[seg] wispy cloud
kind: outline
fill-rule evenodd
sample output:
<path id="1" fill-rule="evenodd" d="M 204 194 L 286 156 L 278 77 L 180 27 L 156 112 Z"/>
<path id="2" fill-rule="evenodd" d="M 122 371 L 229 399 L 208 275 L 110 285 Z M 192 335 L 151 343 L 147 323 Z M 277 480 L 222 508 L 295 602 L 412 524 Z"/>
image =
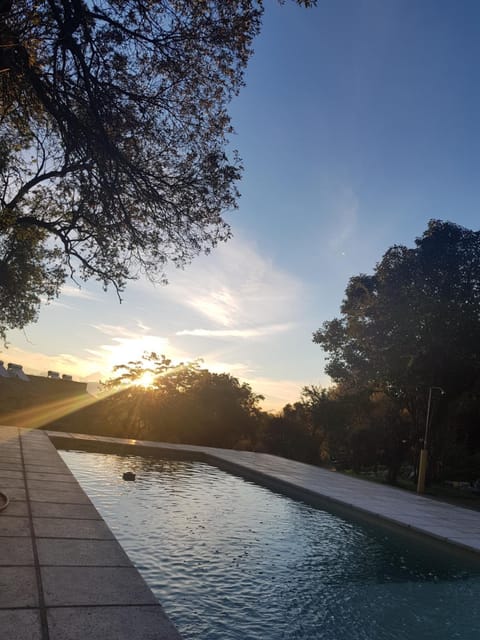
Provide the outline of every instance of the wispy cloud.
<path id="1" fill-rule="evenodd" d="M 151 331 L 151 327 L 150 327 L 145 324 L 140 320 L 137 320 L 137 327 L 142 331 L 146 332 L 150 332 Z"/>
<path id="2" fill-rule="evenodd" d="M 285 324 L 268 325 L 260 327 L 245 329 L 194 329 L 177 331 L 175 335 L 180 336 L 191 336 L 213 338 L 254 338 L 266 336 L 270 336 L 290 330 L 294 324 L 291 323 L 283 323 Z"/>
<path id="3" fill-rule="evenodd" d="M 137 325 L 133 328 L 127 327 L 123 325 L 117 325 L 102 323 L 90 325 L 95 329 L 101 333 L 110 337 L 113 339 L 121 339 L 136 338 L 144 334 L 145 330 Z"/>
<path id="4" fill-rule="evenodd" d="M 357 229 L 359 208 L 359 202 L 357 196 L 351 188 L 343 188 L 337 195 L 334 203 L 332 207 L 332 214 L 331 218 L 333 227 L 330 232 L 329 245 L 330 249 L 334 252 L 343 252 L 346 244 L 354 235 Z"/>
<path id="5" fill-rule="evenodd" d="M 252 372 L 251 366 L 243 362 L 226 362 L 215 358 L 214 354 L 209 354 L 202 360 L 205 367 L 213 373 L 228 373 L 243 380 L 245 380 Z"/>
<path id="6" fill-rule="evenodd" d="M 64 285 L 61 290 L 61 295 L 74 298 L 85 300 L 98 300 L 97 296 L 84 288 L 76 287 L 68 285 Z"/>
<path id="7" fill-rule="evenodd" d="M 42 304 L 46 306 L 48 305 L 49 306 L 60 309 L 70 309 L 74 308 L 72 306 L 65 303 L 60 302 L 57 300 L 48 300 L 45 296 L 45 298 L 41 297 L 40 299 Z"/>
<path id="8" fill-rule="evenodd" d="M 300 313 L 303 302 L 304 288 L 299 280 L 287 272 L 275 266 L 272 261 L 260 255 L 255 246 L 241 238 L 235 238 L 228 243 L 219 247 L 207 258 L 196 259 L 195 265 L 183 271 L 172 274 L 170 285 L 162 291 L 177 303 L 189 307 L 212 323 L 214 327 L 198 330 L 203 332 L 190 335 L 205 335 L 203 331 L 221 328 L 241 332 L 235 337 L 244 337 L 243 331 L 252 331 L 252 336 L 258 334 L 259 327 L 274 327 L 289 323 Z"/>

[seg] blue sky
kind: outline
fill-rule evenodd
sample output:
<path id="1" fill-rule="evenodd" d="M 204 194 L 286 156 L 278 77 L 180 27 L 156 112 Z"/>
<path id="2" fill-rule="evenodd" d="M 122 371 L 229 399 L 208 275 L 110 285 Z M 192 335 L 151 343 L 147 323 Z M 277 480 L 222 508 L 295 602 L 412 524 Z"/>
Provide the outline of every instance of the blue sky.
<path id="1" fill-rule="evenodd" d="M 478 2 L 434 0 L 319 0 L 319 7 L 307 11 L 289 2 L 282 6 L 267 0 L 263 28 L 246 74 L 246 86 L 230 107 L 235 131 L 231 146 L 238 149 L 245 165 L 239 210 L 227 215 L 235 238 L 208 256 L 197 259 L 184 271 L 169 270 L 170 285 L 156 288 L 144 280 L 130 284 L 120 306 L 113 292 L 104 293 L 94 284 L 82 285 L 81 291 L 69 282 L 60 299 L 42 310 L 39 322 L 9 336 L 11 347 L 0 356 L 7 361 L 23 362 L 26 371 L 43 372 L 51 368 L 88 380 L 105 379 L 112 364 L 139 356 L 151 348 L 179 360 L 202 356 L 211 370 L 227 371 L 251 383 L 255 391 L 266 395 L 265 408 L 277 408 L 298 398 L 303 384 L 328 384 L 321 349 L 310 341 L 313 330 L 337 314 L 349 276 L 370 271 L 391 244 L 411 244 L 425 229 L 429 218 L 447 219 L 478 230 L 480 147 L 479 127 L 480 93 L 478 78 L 480 6 Z"/>

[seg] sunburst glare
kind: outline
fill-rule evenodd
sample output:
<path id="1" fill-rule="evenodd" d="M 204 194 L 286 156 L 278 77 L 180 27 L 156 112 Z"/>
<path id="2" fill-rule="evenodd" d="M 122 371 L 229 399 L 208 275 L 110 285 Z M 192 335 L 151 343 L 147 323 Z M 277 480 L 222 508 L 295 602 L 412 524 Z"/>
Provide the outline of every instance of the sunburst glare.
<path id="1" fill-rule="evenodd" d="M 134 385 L 139 386 L 146 389 L 154 387 L 155 375 L 150 371 L 144 371 L 136 381 L 135 379 Z"/>

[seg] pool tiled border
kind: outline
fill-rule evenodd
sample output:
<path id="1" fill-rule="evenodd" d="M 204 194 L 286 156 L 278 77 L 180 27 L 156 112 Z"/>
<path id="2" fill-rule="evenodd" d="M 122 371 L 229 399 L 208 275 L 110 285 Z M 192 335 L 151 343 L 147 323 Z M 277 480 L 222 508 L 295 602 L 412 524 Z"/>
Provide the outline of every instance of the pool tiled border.
<path id="1" fill-rule="evenodd" d="M 0 426 L 0 489 L 11 499 L 8 507 L 0 512 L 0 638 L 20 640 L 170 640 L 181 640 L 180 636 L 151 591 L 58 453 L 45 432 Z"/>

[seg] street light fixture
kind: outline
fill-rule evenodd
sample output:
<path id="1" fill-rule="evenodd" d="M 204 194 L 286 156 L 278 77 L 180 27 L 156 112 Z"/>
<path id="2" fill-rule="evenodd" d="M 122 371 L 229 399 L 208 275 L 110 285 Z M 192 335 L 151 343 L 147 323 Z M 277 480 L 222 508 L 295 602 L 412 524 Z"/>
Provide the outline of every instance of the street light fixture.
<path id="1" fill-rule="evenodd" d="M 431 420 L 431 413 L 432 391 L 436 390 L 440 392 L 441 396 L 445 394 L 445 392 L 441 387 L 435 386 L 430 386 L 429 389 L 425 430 L 423 442 L 423 446 L 420 453 L 419 470 L 418 474 L 417 493 L 423 494 L 425 490 L 425 483 L 427 466 L 428 456 L 428 438 Z"/>

